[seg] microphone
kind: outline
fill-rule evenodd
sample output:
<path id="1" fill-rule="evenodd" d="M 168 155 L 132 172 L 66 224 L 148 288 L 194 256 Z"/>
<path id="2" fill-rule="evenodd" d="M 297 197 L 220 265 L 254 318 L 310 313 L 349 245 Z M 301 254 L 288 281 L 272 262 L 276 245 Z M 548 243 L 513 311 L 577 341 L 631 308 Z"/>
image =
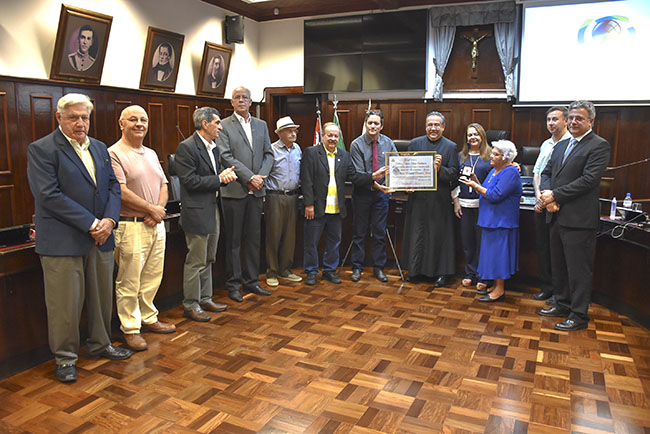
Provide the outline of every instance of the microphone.
<path id="1" fill-rule="evenodd" d="M 607 166 L 606 171 L 611 171 L 632 166 L 639 164 L 646 163 L 649 161 L 649 157 L 644 159 L 633 162 L 617 166 L 612 167 L 608 167 Z"/>
<path id="2" fill-rule="evenodd" d="M 180 125 L 176 125 L 176 128 L 181 136 L 183 140 L 186 140 L 186 138 L 182 132 L 179 126 Z"/>

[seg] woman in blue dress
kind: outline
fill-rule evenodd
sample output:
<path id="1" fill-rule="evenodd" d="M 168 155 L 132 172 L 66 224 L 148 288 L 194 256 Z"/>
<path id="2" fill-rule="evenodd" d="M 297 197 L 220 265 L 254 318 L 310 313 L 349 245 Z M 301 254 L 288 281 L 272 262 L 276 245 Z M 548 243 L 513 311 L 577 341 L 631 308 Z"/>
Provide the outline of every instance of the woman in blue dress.
<path id="1" fill-rule="evenodd" d="M 459 184 L 458 190 L 454 191 L 454 213 L 460 220 L 460 229 L 461 243 L 465 258 L 464 277 L 461 284 L 466 287 L 476 285 L 479 281 L 477 269 L 479 257 L 481 234 L 481 228 L 477 225 L 479 210 L 479 195 L 476 190 L 463 184 Z M 492 168 L 490 164 L 490 149 L 484 128 L 479 123 L 472 123 L 467 126 L 465 143 L 458 155 L 460 174 L 463 177 L 467 178 L 475 173 L 479 183 L 483 182 Z M 478 289 L 485 289 L 485 282 Z"/>
<path id="2" fill-rule="evenodd" d="M 481 245 L 479 257 L 478 274 L 482 280 L 495 280 L 494 286 L 489 290 L 485 290 L 479 301 L 490 302 L 502 301 L 505 297 L 505 281 L 513 275 L 518 269 L 519 231 L 519 208 L 522 191 L 521 179 L 518 169 L 511 165 L 517 154 L 516 146 L 512 142 L 505 140 L 501 140 L 492 143 L 492 150 L 490 162 L 493 168 L 481 186 L 474 174 L 470 180 L 460 182 L 474 189 L 481 195 L 479 209 L 478 224 L 481 228 Z"/>

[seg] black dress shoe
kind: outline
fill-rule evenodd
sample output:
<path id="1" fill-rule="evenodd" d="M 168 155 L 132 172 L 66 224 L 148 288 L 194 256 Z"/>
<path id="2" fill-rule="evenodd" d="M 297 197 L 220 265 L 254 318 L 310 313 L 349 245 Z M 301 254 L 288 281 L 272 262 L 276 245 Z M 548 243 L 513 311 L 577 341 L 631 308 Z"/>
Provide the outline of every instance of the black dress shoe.
<path id="1" fill-rule="evenodd" d="M 552 296 L 546 300 L 545 304 L 552 306 L 556 304 L 556 301 L 555 296 Z"/>
<path id="2" fill-rule="evenodd" d="M 566 320 L 555 324 L 555 329 L 563 331 L 572 331 L 577 330 L 584 329 L 588 327 L 588 322 L 578 322 L 574 320 L 570 319 L 566 319 Z"/>
<path id="3" fill-rule="evenodd" d="M 541 291 L 539 292 L 533 296 L 533 299 L 538 300 L 546 300 L 553 296 L 552 292 L 548 291 Z"/>
<path id="4" fill-rule="evenodd" d="M 241 294 L 240 290 L 236 289 L 238 290 L 229 290 L 229 298 L 237 302 L 242 302 L 243 300 L 242 294 Z"/>
<path id="5" fill-rule="evenodd" d="M 354 282 L 356 282 L 360 281 L 362 272 L 358 269 L 354 269 L 351 276 L 351 280 Z"/>
<path id="6" fill-rule="evenodd" d="M 420 278 L 416 275 L 409 275 L 406 277 L 406 281 L 410 283 L 416 283 L 420 282 Z"/>
<path id="7" fill-rule="evenodd" d="M 441 275 L 437 277 L 434 282 L 434 287 L 440 287 L 447 286 L 449 282 L 449 280 L 446 275 Z"/>
<path id="8" fill-rule="evenodd" d="M 57 365 L 55 374 L 58 381 L 63 382 L 63 383 L 74 382 L 77 380 L 77 375 L 76 366 L 73 364 L 64 364 L 62 365 Z"/>
<path id="9" fill-rule="evenodd" d="M 375 278 L 381 282 L 388 282 L 388 278 L 385 273 L 382 269 L 376 269 L 373 274 Z"/>
<path id="10" fill-rule="evenodd" d="M 323 272 L 322 278 L 332 283 L 336 284 L 340 284 L 343 282 L 340 278 L 336 273 L 332 272 Z"/>
<path id="11" fill-rule="evenodd" d="M 556 305 L 553 306 L 548 308 L 546 308 L 540 309 L 537 313 L 540 315 L 544 316 L 553 317 L 565 317 L 569 315 L 570 311 L 566 309 L 564 309 Z"/>
<path id="12" fill-rule="evenodd" d="M 125 348 L 119 347 L 115 347 L 109 344 L 103 349 L 99 353 L 89 354 L 89 358 L 97 358 L 101 357 L 113 360 L 123 360 L 129 358 L 134 352 Z"/>
<path id="13" fill-rule="evenodd" d="M 477 289 L 477 294 L 480 295 L 485 295 L 489 294 L 490 290 L 489 292 L 488 289 L 479 289 L 478 291 Z"/>
<path id="14" fill-rule="evenodd" d="M 305 284 L 310 285 L 315 285 L 317 282 L 317 273 L 309 273 L 306 278 L 305 280 Z"/>
<path id="15" fill-rule="evenodd" d="M 254 286 L 246 289 L 247 292 L 250 292 L 258 295 L 269 296 L 273 293 L 263 288 L 259 285 Z"/>
<path id="16" fill-rule="evenodd" d="M 488 295 L 484 295 L 484 296 L 478 299 L 478 301 L 483 302 L 497 302 L 504 301 L 505 299 L 505 293 L 502 294 L 502 295 L 496 298 L 492 298 Z"/>

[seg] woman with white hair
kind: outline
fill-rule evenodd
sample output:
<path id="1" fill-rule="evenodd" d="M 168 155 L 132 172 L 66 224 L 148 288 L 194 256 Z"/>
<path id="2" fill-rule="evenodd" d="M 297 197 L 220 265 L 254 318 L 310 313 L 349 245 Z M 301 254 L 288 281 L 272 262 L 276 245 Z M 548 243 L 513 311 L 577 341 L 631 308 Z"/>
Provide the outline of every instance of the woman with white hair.
<path id="1" fill-rule="evenodd" d="M 477 291 L 482 296 L 478 301 L 491 302 L 502 301 L 505 297 L 505 280 L 512 276 L 518 269 L 519 231 L 519 206 L 522 193 L 522 186 L 518 169 L 511 164 L 517 155 L 516 147 L 512 142 L 505 140 L 500 140 L 492 143 L 492 152 L 490 158 L 490 163 L 493 168 L 481 186 L 474 174 L 471 179 L 462 182 L 476 190 L 480 195 L 478 226 L 482 228 L 478 270 L 478 274 L 482 280 L 494 280 L 494 287 Z"/>

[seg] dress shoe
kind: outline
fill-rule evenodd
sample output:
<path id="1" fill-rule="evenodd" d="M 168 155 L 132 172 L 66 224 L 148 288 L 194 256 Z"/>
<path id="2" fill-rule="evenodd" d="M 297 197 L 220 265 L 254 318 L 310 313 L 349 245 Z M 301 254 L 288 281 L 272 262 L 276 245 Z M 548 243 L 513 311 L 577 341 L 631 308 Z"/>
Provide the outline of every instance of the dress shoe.
<path id="1" fill-rule="evenodd" d="M 237 302 L 242 302 L 243 300 L 242 294 L 241 294 L 240 290 L 236 289 L 238 290 L 229 290 L 229 298 Z"/>
<path id="2" fill-rule="evenodd" d="M 155 321 L 157 322 L 151 324 L 147 324 L 143 323 L 141 326 L 141 332 L 151 332 L 161 334 L 165 334 L 172 333 L 176 331 L 176 327 L 174 324 L 166 323 L 159 321 Z"/>
<path id="3" fill-rule="evenodd" d="M 546 308 L 540 309 L 537 313 L 540 315 L 544 316 L 553 317 L 565 317 L 569 315 L 569 310 L 565 309 L 562 308 L 556 305 L 553 306 L 548 308 Z"/>
<path id="4" fill-rule="evenodd" d="M 309 273 L 306 278 L 305 280 L 305 284 L 310 285 L 315 285 L 317 282 L 317 273 Z"/>
<path id="5" fill-rule="evenodd" d="M 449 280 L 446 275 L 441 275 L 437 277 L 434 282 L 434 287 L 440 287 L 447 286 L 449 282 Z"/>
<path id="6" fill-rule="evenodd" d="M 73 364 L 63 364 L 61 365 L 57 365 L 55 373 L 57 380 L 64 383 L 73 382 L 77 381 L 77 375 L 76 366 Z"/>
<path id="7" fill-rule="evenodd" d="M 341 278 L 335 273 L 330 271 L 326 272 L 324 271 L 322 275 L 323 279 L 335 284 L 341 284 L 342 282 Z"/>
<path id="8" fill-rule="evenodd" d="M 110 344 L 100 351 L 99 353 L 89 354 L 89 358 L 93 358 L 93 359 L 101 357 L 113 360 L 123 360 L 129 358 L 134 352 L 126 348 L 116 347 Z"/>
<path id="9" fill-rule="evenodd" d="M 123 337 L 126 347 L 132 350 L 137 352 L 147 350 L 147 343 L 140 333 L 136 333 L 134 334 L 124 334 Z"/>
<path id="10" fill-rule="evenodd" d="M 258 285 L 254 286 L 246 289 L 247 292 L 250 292 L 258 295 L 269 296 L 273 293 L 265 289 Z"/>
<path id="11" fill-rule="evenodd" d="M 409 275 L 406 277 L 406 281 L 410 283 L 417 283 L 421 281 L 421 279 L 416 275 Z"/>
<path id="12" fill-rule="evenodd" d="M 375 269 L 373 273 L 374 276 L 378 281 L 383 282 L 388 282 L 388 278 L 383 269 Z"/>
<path id="13" fill-rule="evenodd" d="M 574 320 L 570 319 L 566 319 L 566 320 L 555 324 L 555 329 L 563 331 L 573 331 L 588 328 L 588 322 L 578 322 Z"/>
<path id="14" fill-rule="evenodd" d="M 205 311 L 216 312 L 222 312 L 226 310 L 228 306 L 224 304 L 218 303 L 216 303 L 210 299 L 208 299 L 199 303 L 200 307 Z"/>
<path id="15" fill-rule="evenodd" d="M 483 295 L 485 296 L 479 298 L 478 301 L 483 302 L 497 302 L 504 301 L 506 296 L 505 297 L 505 292 L 498 297 L 496 298 L 491 298 L 490 295 Z"/>
<path id="16" fill-rule="evenodd" d="M 212 319 L 211 316 L 206 313 L 201 307 L 197 306 L 197 307 L 188 310 L 188 309 L 184 310 L 184 316 L 194 321 L 201 322 L 208 322 Z"/>
<path id="17" fill-rule="evenodd" d="M 478 291 L 477 289 L 477 294 L 480 295 L 486 295 L 490 293 L 490 292 L 492 292 L 487 289 L 479 289 Z"/>
<path id="18" fill-rule="evenodd" d="M 556 304 L 556 300 L 554 295 L 552 296 L 546 300 L 545 304 L 552 306 Z"/>
<path id="19" fill-rule="evenodd" d="M 354 282 L 358 282 L 361 280 L 361 276 L 362 272 L 360 269 L 354 269 L 351 276 L 351 280 Z"/>
<path id="20" fill-rule="evenodd" d="M 70 364 L 65 365 L 56 365 L 56 373 L 55 371 L 56 379 L 63 383 L 74 383 L 77 379 L 77 366 Z"/>
<path id="21" fill-rule="evenodd" d="M 271 287 L 275 287 L 279 285 L 279 282 L 277 277 L 267 277 L 266 280 L 266 284 Z"/>
<path id="22" fill-rule="evenodd" d="M 546 300 L 553 296 L 552 292 L 548 291 L 544 291 L 542 290 L 533 296 L 533 299 L 538 300 Z"/>
<path id="23" fill-rule="evenodd" d="M 290 271 L 285 274 L 279 276 L 279 279 L 284 280 L 286 280 L 292 282 L 301 282 L 303 279 L 299 276 Z"/>

